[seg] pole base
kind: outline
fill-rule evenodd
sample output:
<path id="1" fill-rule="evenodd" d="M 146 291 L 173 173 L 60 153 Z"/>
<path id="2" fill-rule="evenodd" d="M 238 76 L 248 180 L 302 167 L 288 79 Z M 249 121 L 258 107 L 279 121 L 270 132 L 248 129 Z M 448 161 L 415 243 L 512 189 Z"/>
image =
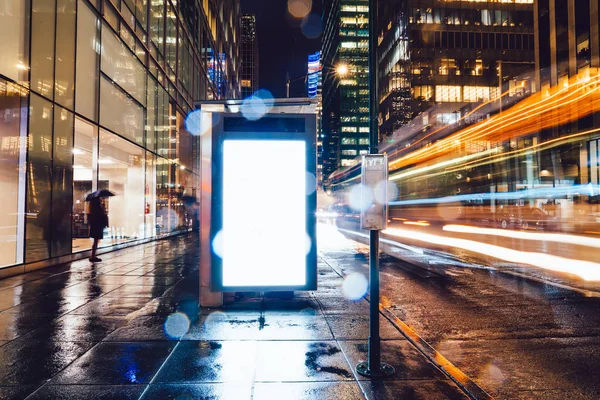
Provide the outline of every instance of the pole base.
<path id="1" fill-rule="evenodd" d="M 356 367 L 356 371 L 359 375 L 370 378 L 374 379 L 383 378 L 389 377 L 395 373 L 395 369 L 390 365 L 383 363 L 380 364 L 380 372 L 374 372 L 369 369 L 369 362 L 360 362 Z"/>

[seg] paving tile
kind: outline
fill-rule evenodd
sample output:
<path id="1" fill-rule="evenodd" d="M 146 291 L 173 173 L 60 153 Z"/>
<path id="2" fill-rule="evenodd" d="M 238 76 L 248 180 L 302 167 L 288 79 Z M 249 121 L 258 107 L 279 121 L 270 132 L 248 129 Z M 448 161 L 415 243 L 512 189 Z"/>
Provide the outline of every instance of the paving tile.
<path id="1" fill-rule="evenodd" d="M 329 325 L 334 335 L 338 339 L 369 339 L 370 319 L 368 315 L 329 314 L 326 318 Z M 381 314 L 379 319 L 380 327 L 380 337 L 383 339 L 404 339 L 404 336 L 386 319 Z"/>
<path id="2" fill-rule="evenodd" d="M 251 385 L 215 384 L 151 384 L 141 400 L 186 399 L 191 399 L 214 400 L 221 399 L 250 400 L 252 397 L 252 389 Z"/>
<path id="3" fill-rule="evenodd" d="M 150 297 L 124 297 L 120 298 L 110 297 L 101 297 L 87 303 L 87 304 L 74 310 L 69 314 L 80 315 L 127 315 L 133 313 L 142 309 L 154 299 Z"/>
<path id="4" fill-rule="evenodd" d="M 316 310 L 320 310 L 320 306 L 318 302 L 311 298 L 299 298 L 285 299 L 269 298 L 265 296 L 263 303 L 263 307 L 265 310 L 276 311 L 299 311 Z"/>
<path id="5" fill-rule="evenodd" d="M 334 297 L 330 297 L 319 301 L 322 305 L 324 313 L 328 315 L 333 314 L 365 315 L 369 315 L 369 303 L 363 300 L 357 301 L 350 301 L 342 297 Z M 317 294 L 317 300 L 319 297 Z"/>
<path id="6" fill-rule="evenodd" d="M 309 309 L 308 313 L 272 312 L 267 311 L 263 313 L 264 322 L 260 328 L 257 339 L 262 340 L 333 340 L 334 338 L 325 318 L 322 314 L 313 314 L 314 310 Z"/>
<path id="7" fill-rule="evenodd" d="M 9 309 L 22 303 L 23 299 L 20 296 L 20 288 L 8 288 L 0 292 L 0 312 Z"/>
<path id="8" fill-rule="evenodd" d="M 12 340 L 23 335 L 52 321 L 57 316 L 50 314 L 30 314 L 12 313 L 8 310 L 0 313 L 0 340 Z"/>
<path id="9" fill-rule="evenodd" d="M 178 277 L 160 277 L 146 276 L 147 275 L 139 277 L 130 277 L 134 279 L 126 283 L 131 285 L 152 286 L 170 286 L 175 284 L 182 279 Z"/>
<path id="10" fill-rule="evenodd" d="M 45 399 L 62 400 L 131 400 L 138 399 L 146 387 L 146 385 L 107 385 L 103 386 L 87 385 L 44 385 L 26 400 L 41 400 Z"/>
<path id="11" fill-rule="evenodd" d="M 367 398 L 377 400 L 395 400 L 399 399 L 408 400 L 464 400 L 469 399 L 452 381 L 436 380 L 387 380 L 385 381 L 360 381 L 359 383 L 367 397 Z"/>
<path id="12" fill-rule="evenodd" d="M 312 400 L 316 399 L 323 400 L 339 400 L 341 399 L 356 400 L 365 398 L 359 386 L 356 382 L 312 382 L 310 383 L 259 383 L 255 384 L 253 396 L 253 400 L 278 400 L 282 399 L 305 400 Z"/>
<path id="13" fill-rule="evenodd" d="M 88 297 L 64 297 L 57 294 L 44 297 L 40 297 L 35 300 L 24 303 L 5 311 L 8 313 L 14 313 L 22 315 L 44 314 L 55 315 L 59 315 L 67 313 L 91 301 Z"/>
<path id="14" fill-rule="evenodd" d="M 238 383 L 251 383 L 254 377 L 258 345 L 255 341 L 184 341 L 179 343 L 166 363 L 152 383 L 213 383 L 217 382 Z"/>
<path id="15" fill-rule="evenodd" d="M 130 276 L 143 276 L 147 274 L 152 272 L 156 267 L 156 265 L 145 265 L 141 266 L 138 264 L 134 266 L 136 267 L 136 268 L 126 273 L 125 275 Z"/>
<path id="16" fill-rule="evenodd" d="M 176 343 L 171 342 L 137 343 L 112 343 L 102 342 L 70 365 L 51 380 L 49 384 L 66 384 L 77 385 L 81 384 L 94 385 L 115 385 L 148 383 L 163 363 Z"/>
<path id="17" fill-rule="evenodd" d="M 105 337 L 104 341 L 120 342 L 147 341 L 170 341 L 179 339 L 188 332 L 191 322 L 186 318 L 182 319 L 172 318 L 168 315 L 163 315 L 159 316 L 141 316 L 134 319 L 127 324 L 117 329 L 109 335 Z"/>
<path id="18" fill-rule="evenodd" d="M 137 278 L 133 276 L 115 275 L 99 275 L 94 278 L 89 280 L 90 283 L 95 284 L 101 285 L 105 284 L 112 285 L 122 285 L 133 281 Z"/>
<path id="19" fill-rule="evenodd" d="M 183 338 L 183 340 L 257 340 L 260 336 L 260 331 L 264 325 L 264 321 L 259 312 L 231 313 L 217 311 L 207 315 L 202 315 L 197 323 L 192 324 L 188 333 Z"/>
<path id="20" fill-rule="evenodd" d="M 427 379 L 448 379 L 439 370 L 426 360 L 424 356 L 415 349 L 411 343 L 406 340 L 381 340 L 381 358 L 382 362 L 387 363 L 396 368 L 396 373 L 388 380 Z M 368 356 L 368 340 L 357 341 L 353 340 L 351 341 L 339 341 L 340 346 L 347 358 L 354 368 L 359 363 L 367 360 Z M 369 379 L 358 375 L 358 380 L 367 380 Z"/>
<path id="21" fill-rule="evenodd" d="M 116 289 L 122 286 L 122 284 L 99 284 L 89 280 L 68 287 L 57 292 L 52 295 L 60 295 L 66 297 L 77 297 L 88 296 L 91 298 L 95 298 L 99 297 Z"/>
<path id="22" fill-rule="evenodd" d="M 259 344 L 255 379 L 257 382 L 336 381 L 353 380 L 353 373 L 338 345 L 333 341 L 261 341 Z"/>
<path id="23" fill-rule="evenodd" d="M 120 316 L 108 316 L 104 315 L 90 316 L 68 314 L 53 320 L 49 323 L 27 334 L 27 339 L 33 341 L 37 340 L 42 341 L 83 341 L 96 342 L 100 341 L 116 329 L 126 324 L 127 318 Z"/>
<path id="24" fill-rule="evenodd" d="M 136 265 L 128 264 L 120 266 L 119 266 L 115 268 L 111 268 L 106 270 L 105 272 L 101 272 L 101 274 L 106 275 L 125 275 L 130 272 L 135 270 L 140 269 L 140 267 Z"/>
<path id="25" fill-rule="evenodd" d="M 47 340 L 37 341 L 31 341 L 25 336 L 11 342 L 0 348 L 0 385 L 40 384 L 49 379 L 94 346 L 93 342 L 64 342 Z"/>
<path id="26" fill-rule="evenodd" d="M 109 297 L 161 297 L 168 288 L 169 287 L 161 286 L 145 286 L 125 284 L 114 290 L 111 291 L 104 296 Z"/>

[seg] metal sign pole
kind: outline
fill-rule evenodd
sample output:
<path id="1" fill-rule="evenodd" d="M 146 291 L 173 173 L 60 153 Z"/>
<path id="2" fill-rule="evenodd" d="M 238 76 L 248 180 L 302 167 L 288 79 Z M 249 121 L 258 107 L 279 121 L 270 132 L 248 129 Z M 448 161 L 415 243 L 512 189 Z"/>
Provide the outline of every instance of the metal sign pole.
<path id="1" fill-rule="evenodd" d="M 384 175 L 379 177 L 385 181 L 383 197 L 383 205 L 373 204 L 370 210 L 361 213 L 361 228 L 370 229 L 369 273 L 370 291 L 370 327 L 368 349 L 368 361 L 360 363 L 356 366 L 357 373 L 366 377 L 379 378 L 392 375 L 395 371 L 394 367 L 381 362 L 381 354 L 379 330 L 379 292 L 380 288 L 379 265 L 379 230 L 384 228 L 387 223 L 387 157 L 383 155 L 377 155 L 379 138 L 378 131 L 378 95 L 377 36 L 376 24 L 378 7 L 377 0 L 369 0 L 369 78 L 370 100 L 370 145 L 369 154 L 378 156 L 369 156 L 363 157 L 363 172 L 362 179 L 363 191 L 370 180 L 369 176 L 376 175 Z M 375 190 L 381 190 L 381 185 L 376 185 Z"/>

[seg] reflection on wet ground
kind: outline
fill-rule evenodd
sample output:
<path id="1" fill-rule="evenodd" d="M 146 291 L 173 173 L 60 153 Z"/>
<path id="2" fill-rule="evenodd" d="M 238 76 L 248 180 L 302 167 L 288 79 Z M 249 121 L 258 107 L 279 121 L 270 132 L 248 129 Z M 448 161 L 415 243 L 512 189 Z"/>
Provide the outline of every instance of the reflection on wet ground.
<path id="1" fill-rule="evenodd" d="M 405 261 L 386 255 L 381 258 L 381 282 L 382 304 L 413 329 L 436 350 L 496 399 L 600 399 L 600 381 L 590 372 L 600 369 L 600 297 L 592 296 L 587 292 L 529 276 L 525 272 L 519 275 L 502 273 L 498 270 L 475 264 L 468 257 L 460 256 L 455 260 L 443 254 L 433 255 L 428 248 L 422 254 L 401 248 L 389 252 Z M 349 274 L 362 268 L 340 263 L 339 270 Z M 365 253 L 368 249 L 365 243 L 358 251 Z M 345 231 L 349 237 L 358 237 Z"/>
<path id="2" fill-rule="evenodd" d="M 285 299 L 257 294 L 230 302 L 220 309 L 198 308 L 199 282 L 197 236 L 187 235 L 106 254 L 103 262 L 92 266 L 85 260 L 0 281 L 0 399 L 156 399 L 179 398 L 244 399 L 359 399 L 363 398 L 392 399 L 461 399 L 466 398 L 452 382 L 427 360 L 386 320 L 381 318 L 384 360 L 394 365 L 399 372 L 388 381 L 373 383 L 355 375 L 354 366 L 367 358 L 368 306 L 366 300 L 348 301 L 342 289 L 343 280 L 326 262 L 319 263 L 319 290 L 315 292 L 297 292 L 294 298 Z M 342 256 L 361 266 L 365 259 L 355 257 L 351 246 Z"/>

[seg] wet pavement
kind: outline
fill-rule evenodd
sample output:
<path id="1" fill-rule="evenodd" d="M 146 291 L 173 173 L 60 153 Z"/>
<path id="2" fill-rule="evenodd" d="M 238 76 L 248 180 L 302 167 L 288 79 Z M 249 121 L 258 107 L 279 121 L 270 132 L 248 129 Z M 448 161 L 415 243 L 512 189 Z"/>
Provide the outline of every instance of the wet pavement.
<path id="1" fill-rule="evenodd" d="M 297 292 L 292 299 L 256 294 L 236 300 L 231 299 L 219 309 L 198 308 L 199 260 L 197 236 L 187 235 L 104 254 L 102 263 L 92 265 L 86 260 L 0 280 L 0 399 L 174 399 L 178 398 L 221 399 L 461 399 L 468 398 L 456 385 L 422 354 L 386 319 L 381 316 L 382 359 L 396 368 L 396 374 L 386 381 L 371 381 L 355 374 L 354 366 L 367 358 L 368 304 L 366 300 L 350 301 L 342 293 L 343 279 L 331 266 L 335 262 L 363 272 L 364 258 L 357 257 L 352 244 L 344 249 L 323 248 L 319 264 L 319 291 Z"/>

